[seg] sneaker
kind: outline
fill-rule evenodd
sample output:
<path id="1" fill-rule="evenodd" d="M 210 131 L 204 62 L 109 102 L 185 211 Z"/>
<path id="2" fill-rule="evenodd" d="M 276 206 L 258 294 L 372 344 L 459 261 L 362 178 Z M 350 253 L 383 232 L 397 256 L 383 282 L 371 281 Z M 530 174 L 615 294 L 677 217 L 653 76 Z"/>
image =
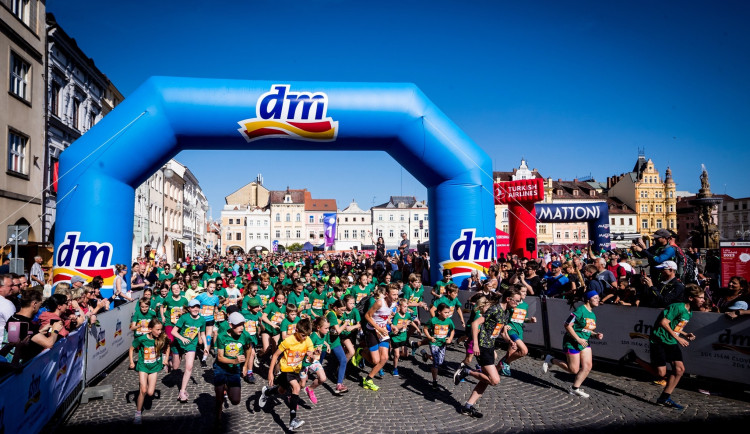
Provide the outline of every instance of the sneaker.
<path id="1" fill-rule="evenodd" d="M 548 373 L 551 362 L 551 361 L 553 358 L 550 354 L 546 355 L 542 366 L 542 369 L 545 374 Z"/>
<path id="2" fill-rule="evenodd" d="M 208 366 L 205 358 L 203 359 L 201 359 L 200 362 L 201 368 L 206 369 Z"/>
<path id="3" fill-rule="evenodd" d="M 304 421 L 300 419 L 295 417 L 290 423 L 289 425 L 289 429 L 293 431 L 297 429 L 303 425 L 304 423 Z"/>
<path id="4" fill-rule="evenodd" d="M 501 368 L 501 375 L 509 377 L 511 376 L 511 372 L 509 364 L 508 364 L 505 362 L 500 362 L 502 363 Z"/>
<path id="5" fill-rule="evenodd" d="M 392 375 L 396 377 L 399 377 L 399 373 L 398 368 L 394 368 L 392 372 Z"/>
<path id="6" fill-rule="evenodd" d="M 418 347 L 419 347 L 419 343 L 415 341 L 412 341 L 410 345 L 411 347 L 412 352 L 411 353 L 412 357 L 414 357 L 416 355 Z"/>
<path id="7" fill-rule="evenodd" d="M 656 404 L 662 406 L 672 408 L 678 410 L 683 410 L 684 406 L 680 405 L 675 402 L 670 398 L 665 398 L 667 399 L 657 399 Z"/>
<path id="8" fill-rule="evenodd" d="M 247 382 L 250 384 L 255 384 L 256 381 L 255 377 L 253 373 L 248 373 L 246 376 Z"/>
<path id="9" fill-rule="evenodd" d="M 317 404 L 317 398 L 313 389 L 309 387 L 305 387 L 305 391 L 313 404 Z"/>
<path id="10" fill-rule="evenodd" d="M 569 391 L 570 394 L 573 395 L 584 398 L 589 398 L 590 396 L 589 394 L 585 392 L 582 388 L 574 389 L 572 386 Z"/>
<path id="11" fill-rule="evenodd" d="M 461 382 L 468 376 L 469 372 L 468 368 L 464 365 L 462 363 L 462 366 L 454 373 L 453 380 L 455 385 L 457 385 Z"/>
<path id="12" fill-rule="evenodd" d="M 379 390 L 379 386 L 375 385 L 371 378 L 365 377 L 363 380 L 362 384 L 363 388 L 370 390 L 375 391 Z"/>
<path id="13" fill-rule="evenodd" d="M 666 387 L 667 383 L 667 381 L 663 379 L 659 380 L 655 380 L 651 383 L 654 385 L 662 387 Z"/>
<path id="14" fill-rule="evenodd" d="M 138 411 L 136 411 L 134 417 L 133 423 L 137 425 L 143 424 L 142 423 L 142 413 Z"/>
<path id="15" fill-rule="evenodd" d="M 188 399 L 188 395 L 186 391 L 180 391 L 179 393 L 178 400 L 182 403 L 187 403 Z"/>
<path id="16" fill-rule="evenodd" d="M 268 388 L 267 386 L 263 386 L 261 393 L 258 399 L 258 405 L 260 408 L 264 408 L 266 404 L 268 399 L 266 395 Z"/>
<path id="17" fill-rule="evenodd" d="M 474 406 L 468 406 L 470 407 L 463 406 L 461 409 L 461 414 L 476 418 L 482 418 L 483 414 L 477 410 Z"/>
<path id="18" fill-rule="evenodd" d="M 618 365 L 621 366 L 635 362 L 637 358 L 635 351 L 631 349 L 623 356 L 618 360 Z"/>
<path id="19" fill-rule="evenodd" d="M 340 384 L 337 384 L 334 390 L 337 393 L 345 393 L 349 391 L 349 389 L 342 383 L 338 383 Z"/>
<path id="20" fill-rule="evenodd" d="M 423 348 L 420 352 L 421 355 L 424 363 L 428 363 L 427 362 L 429 358 L 427 352 Z"/>
<path id="21" fill-rule="evenodd" d="M 432 384 L 431 385 L 433 389 L 437 389 L 439 388 L 439 384 L 438 384 L 437 380 L 433 380 Z"/>
<path id="22" fill-rule="evenodd" d="M 482 370 L 480 365 L 478 364 L 475 365 L 475 369 L 476 371 L 480 371 Z"/>
<path id="23" fill-rule="evenodd" d="M 384 378 L 385 374 L 385 373 L 384 369 L 380 369 L 375 377 L 376 379 L 380 379 Z"/>
<path id="24" fill-rule="evenodd" d="M 363 357 L 361 354 L 361 348 L 358 348 L 353 356 L 351 360 L 352 365 L 356 367 L 361 367 L 361 364 Z"/>

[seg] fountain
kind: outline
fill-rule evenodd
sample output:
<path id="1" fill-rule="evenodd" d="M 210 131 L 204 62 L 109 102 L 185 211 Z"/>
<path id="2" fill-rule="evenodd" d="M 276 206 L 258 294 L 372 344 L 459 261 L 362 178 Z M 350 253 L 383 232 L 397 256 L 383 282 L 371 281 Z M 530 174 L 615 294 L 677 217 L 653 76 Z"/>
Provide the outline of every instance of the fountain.
<path id="1" fill-rule="evenodd" d="M 714 197 L 711 191 L 706 167 L 702 164 L 702 172 L 700 176 L 701 187 L 695 199 L 689 200 L 689 204 L 695 207 L 700 223 L 698 229 L 691 231 L 692 245 L 696 248 L 703 248 L 714 249 L 719 247 L 719 232 L 717 224 L 713 221 L 712 214 L 714 207 L 719 205 L 724 200 L 719 197 Z"/>

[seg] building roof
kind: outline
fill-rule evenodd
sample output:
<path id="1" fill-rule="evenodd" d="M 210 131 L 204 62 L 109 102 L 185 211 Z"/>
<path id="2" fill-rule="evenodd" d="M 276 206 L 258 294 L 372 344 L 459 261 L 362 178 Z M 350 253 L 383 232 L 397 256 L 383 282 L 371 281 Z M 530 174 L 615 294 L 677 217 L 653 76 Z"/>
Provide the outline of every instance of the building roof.
<path id="1" fill-rule="evenodd" d="M 269 204 L 283 204 L 285 196 L 288 194 L 291 196 L 291 204 L 305 204 L 305 195 L 306 189 L 296 190 L 298 189 L 288 189 L 284 191 L 270 191 L 270 195 Z"/>
<path id="2" fill-rule="evenodd" d="M 607 203 L 609 210 L 609 215 L 616 214 L 636 214 L 636 212 L 626 204 L 617 198 L 615 197 L 607 197 Z"/>
<path id="3" fill-rule="evenodd" d="M 375 208 L 411 208 L 418 202 L 414 196 L 391 196 L 388 202 L 372 207 Z"/>
<path id="4" fill-rule="evenodd" d="M 604 201 L 608 198 L 606 194 L 600 193 L 588 182 L 582 181 L 575 179 L 572 181 L 566 181 L 559 179 L 557 181 L 553 181 L 552 192 L 552 199 L 559 199 L 590 200 Z"/>
<path id="5" fill-rule="evenodd" d="M 518 169 L 514 168 L 511 172 L 499 171 L 493 171 L 493 178 L 495 182 L 503 182 L 512 181 L 513 176 L 517 175 Z M 544 178 L 536 169 L 532 169 L 531 171 L 534 178 Z"/>
<path id="6" fill-rule="evenodd" d="M 305 211 L 320 211 L 337 212 L 337 207 L 335 199 L 312 199 L 310 192 L 305 191 Z"/>
<path id="7" fill-rule="evenodd" d="M 356 202 L 356 201 L 352 200 L 348 207 L 347 207 L 343 210 L 339 212 L 341 213 L 366 213 L 367 211 L 361 209 Z"/>

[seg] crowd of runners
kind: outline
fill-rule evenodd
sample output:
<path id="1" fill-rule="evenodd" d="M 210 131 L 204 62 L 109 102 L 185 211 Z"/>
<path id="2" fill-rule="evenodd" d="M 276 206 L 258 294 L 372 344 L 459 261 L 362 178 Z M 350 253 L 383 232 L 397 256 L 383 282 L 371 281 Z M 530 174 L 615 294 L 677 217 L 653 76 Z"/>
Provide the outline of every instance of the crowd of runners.
<path id="1" fill-rule="evenodd" d="M 318 402 L 321 383 L 330 382 L 333 394 L 345 394 L 349 389 L 345 381 L 347 370 L 362 378 L 357 386 L 377 393 L 380 388 L 377 381 L 386 375 L 399 376 L 399 363 L 408 357 L 431 364 L 432 387 L 438 388 L 438 375 L 451 375 L 458 388 L 468 376 L 478 380 L 470 396 L 460 410 L 463 415 L 483 417 L 475 405 L 488 386 L 497 386 L 502 376 L 511 376 L 511 363 L 529 353 L 523 341 L 524 324 L 538 319 L 528 316 L 525 300 L 530 288 L 528 282 L 497 280 L 505 264 L 497 262 L 487 273 L 489 277 L 471 288 L 476 291 L 465 307 L 458 299 L 459 290 L 448 269 L 432 287 L 433 303 L 425 304 L 422 278 L 413 273 L 394 280 L 393 270 L 384 263 L 349 255 L 273 254 L 261 257 L 229 256 L 174 265 L 177 270 L 164 263 L 155 264 L 152 271 L 148 264 L 135 263 L 132 283 L 146 286 L 130 325 L 135 334 L 130 354 L 130 367 L 138 372 L 140 388 L 134 422 L 141 423 L 144 399 L 153 395 L 158 372 L 166 371 L 182 376 L 177 399 L 188 403 L 187 385 L 196 362 L 213 371 L 216 421 L 220 423 L 225 400 L 238 405 L 242 382 L 264 384 L 256 404 L 262 409 L 270 399 L 283 398 L 289 409 L 289 429 L 295 430 L 304 423 L 298 413 L 299 396 L 304 394 L 313 405 Z M 677 409 L 683 408 L 669 397 L 684 371 L 680 349 L 695 337 L 683 331 L 693 311 L 703 304 L 704 291 L 696 285 L 687 285 L 685 299 L 665 307 L 655 325 L 651 338 L 651 364 L 639 359 L 630 351 L 621 362 L 636 362 L 665 382 L 658 404 Z M 569 393 L 582 398 L 590 397 L 581 386 L 592 367 L 592 352 L 588 340 L 603 338 L 596 330 L 595 308 L 601 303 L 601 295 L 586 278 L 577 294 L 571 296 L 571 317 L 563 324 L 565 360 L 547 355 L 539 370 L 545 373 L 554 365 L 576 376 Z M 446 347 L 454 341 L 462 342 L 466 355 L 459 367 L 448 374 L 444 367 Z M 465 327 L 464 333 L 457 333 L 456 321 Z M 470 312 L 468 322 L 463 319 L 464 308 Z M 420 322 L 420 310 L 429 320 Z M 530 261 L 545 267 L 544 260 Z"/>

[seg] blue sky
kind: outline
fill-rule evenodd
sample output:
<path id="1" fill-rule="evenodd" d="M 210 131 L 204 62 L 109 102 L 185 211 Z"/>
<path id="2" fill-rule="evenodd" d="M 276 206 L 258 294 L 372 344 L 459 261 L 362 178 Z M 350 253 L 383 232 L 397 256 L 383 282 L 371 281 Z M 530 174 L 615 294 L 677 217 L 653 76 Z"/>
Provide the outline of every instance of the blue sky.
<path id="1" fill-rule="evenodd" d="M 631 170 L 641 147 L 662 173 L 670 165 L 679 190 L 698 191 L 701 163 L 708 167 L 713 191 L 739 197 L 750 197 L 750 130 L 747 126 L 750 115 L 750 3 L 739 1 L 528 2 L 411 0 L 366 2 L 348 0 L 266 1 L 206 1 L 106 2 L 87 0 L 47 0 L 47 10 L 126 97 L 151 75 L 302 81 L 410 82 L 419 86 L 429 98 L 492 157 L 495 170 L 506 171 L 518 166 L 523 156 L 546 177 L 569 179 L 590 175 L 598 180 Z M 217 216 L 226 195 L 262 174 L 268 189 L 309 188 L 315 198 L 334 198 L 342 209 L 354 198 L 364 208 L 387 201 L 389 195 L 413 195 L 426 200 L 426 189 L 384 152 L 356 152 L 188 151 L 176 157 L 196 174 Z"/>

